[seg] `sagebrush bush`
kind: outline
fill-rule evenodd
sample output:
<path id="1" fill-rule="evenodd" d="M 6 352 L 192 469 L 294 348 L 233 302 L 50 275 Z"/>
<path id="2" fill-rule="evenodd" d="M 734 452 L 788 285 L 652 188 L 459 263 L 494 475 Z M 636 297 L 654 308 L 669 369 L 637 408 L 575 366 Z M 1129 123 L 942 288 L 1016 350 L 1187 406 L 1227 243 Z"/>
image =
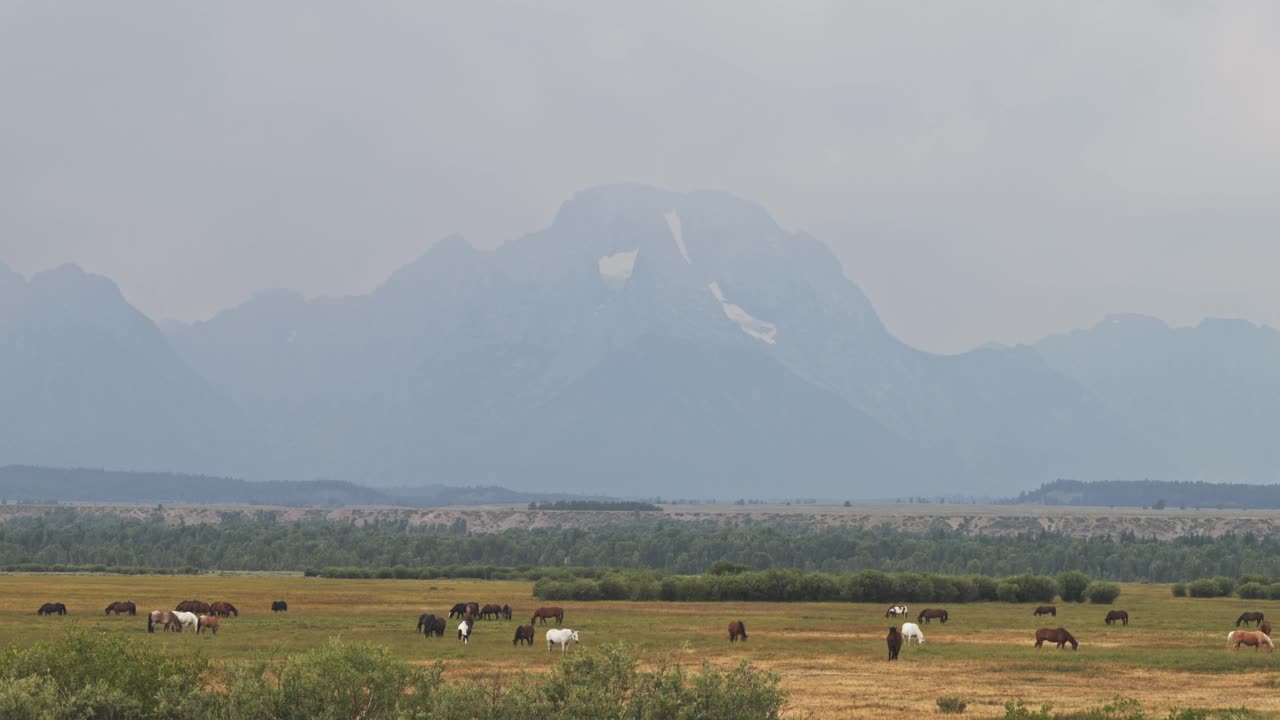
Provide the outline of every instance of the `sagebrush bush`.
<path id="1" fill-rule="evenodd" d="M 1110 604 L 1122 593 L 1118 584 L 1106 582 L 1091 582 L 1083 593 L 1090 603 L 1097 604 Z"/>
<path id="2" fill-rule="evenodd" d="M 958 697 L 950 696 L 944 696 L 936 699 L 936 703 L 941 713 L 946 714 L 960 714 L 964 712 L 967 707 L 967 702 Z"/>

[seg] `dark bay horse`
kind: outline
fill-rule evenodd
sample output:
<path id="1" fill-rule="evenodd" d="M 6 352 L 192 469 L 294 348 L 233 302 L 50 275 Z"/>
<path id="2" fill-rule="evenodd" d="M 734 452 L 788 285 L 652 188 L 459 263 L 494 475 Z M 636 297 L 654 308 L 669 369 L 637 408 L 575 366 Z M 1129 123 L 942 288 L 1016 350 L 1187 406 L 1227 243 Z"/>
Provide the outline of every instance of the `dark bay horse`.
<path id="1" fill-rule="evenodd" d="M 486 604 L 479 610 L 478 617 L 481 619 L 499 619 L 502 612 L 501 606 L 496 604 Z"/>
<path id="2" fill-rule="evenodd" d="M 210 611 L 213 615 L 224 618 L 233 616 L 238 617 L 238 610 L 231 603 L 222 601 L 217 601 L 210 604 Z"/>
<path id="3" fill-rule="evenodd" d="M 1261 612 L 1245 612 L 1240 615 L 1235 624 L 1238 628 L 1242 623 L 1247 627 L 1250 622 L 1258 623 L 1264 620 L 1264 614 Z"/>
<path id="4" fill-rule="evenodd" d="M 531 617 L 530 624 L 533 624 L 540 619 L 542 624 L 545 624 L 547 618 L 554 618 L 557 626 L 563 622 L 564 612 L 562 608 L 557 606 L 544 606 L 536 609 Z"/>
<path id="5" fill-rule="evenodd" d="M 436 616 L 425 626 L 424 633 L 425 638 L 434 635 L 437 637 L 443 637 L 446 627 L 446 618 Z"/>
<path id="6" fill-rule="evenodd" d="M 748 638 L 744 623 L 739 620 L 729 622 L 728 627 L 729 639 L 731 642 L 735 642 L 740 638 L 745 642 Z"/>
<path id="7" fill-rule="evenodd" d="M 519 645 L 522 641 L 527 642 L 528 646 L 533 646 L 535 635 L 535 629 L 533 625 L 523 625 L 516 628 L 513 640 L 513 646 Z"/>
<path id="8" fill-rule="evenodd" d="M 917 616 L 917 623 L 923 620 L 925 624 L 929 624 L 931 619 L 939 619 L 941 623 L 946 623 L 948 619 L 948 612 L 944 609 L 930 609 L 926 608 Z"/>
<path id="9" fill-rule="evenodd" d="M 455 617 L 462 618 L 467 612 L 467 608 L 468 604 L 460 602 L 454 605 L 449 612 L 448 617 L 451 619 Z"/>
<path id="10" fill-rule="evenodd" d="M 890 626 L 887 637 L 888 657 L 888 661 L 896 661 L 903 643 L 903 639 L 901 634 L 896 626 Z"/>
<path id="11" fill-rule="evenodd" d="M 190 612 L 200 614 L 207 614 L 211 613 L 211 608 L 209 604 L 198 600 L 187 600 L 179 603 L 175 608 L 176 611 L 185 612 Z"/>
<path id="12" fill-rule="evenodd" d="M 1064 649 L 1066 643 L 1071 643 L 1073 651 L 1078 650 L 1078 643 L 1075 639 L 1068 631 L 1060 627 L 1055 629 L 1042 628 L 1037 630 L 1035 634 L 1036 641 L 1035 647 L 1040 648 L 1044 642 L 1048 641 L 1056 644 L 1057 649 Z"/>
<path id="13" fill-rule="evenodd" d="M 501 613 L 502 619 L 507 620 L 512 620 L 512 608 L 507 604 L 502 605 Z"/>
<path id="14" fill-rule="evenodd" d="M 67 615 L 67 609 L 63 603 L 45 603 L 38 609 L 37 614 L 40 615 Z"/>
<path id="15" fill-rule="evenodd" d="M 1033 615 L 1037 617 L 1044 615 L 1056 616 L 1056 606 L 1050 605 L 1041 605 L 1036 608 Z"/>
<path id="16" fill-rule="evenodd" d="M 105 610 L 105 614 L 109 615 L 113 613 L 117 615 L 127 614 L 131 616 L 136 616 L 136 605 L 130 601 L 112 602 Z"/>
<path id="17" fill-rule="evenodd" d="M 196 633 L 199 634 L 207 630 L 216 636 L 219 626 L 219 617 L 216 615 L 203 615 L 198 618 L 198 623 L 196 627 Z"/>
<path id="18" fill-rule="evenodd" d="M 428 613 L 424 613 L 419 616 L 417 626 L 416 632 L 422 632 L 426 635 L 429 636 L 436 617 L 434 614 Z"/>
<path id="19" fill-rule="evenodd" d="M 1127 611 L 1119 610 L 1110 610 L 1105 617 L 1105 624 L 1110 625 L 1114 622 L 1118 621 L 1127 626 L 1129 619 Z"/>
<path id="20" fill-rule="evenodd" d="M 272 612 L 288 612 L 288 607 L 287 602 L 282 600 L 277 600 L 272 602 L 271 609 Z"/>

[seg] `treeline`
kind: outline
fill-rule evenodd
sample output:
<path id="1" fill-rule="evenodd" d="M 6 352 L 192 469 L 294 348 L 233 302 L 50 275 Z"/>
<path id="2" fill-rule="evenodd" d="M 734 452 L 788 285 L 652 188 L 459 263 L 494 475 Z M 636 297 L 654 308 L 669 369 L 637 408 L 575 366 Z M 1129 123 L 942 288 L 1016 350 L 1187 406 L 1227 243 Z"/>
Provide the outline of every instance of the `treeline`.
<path id="1" fill-rule="evenodd" d="M 1011 502 L 1023 504 L 1094 506 L 1148 507 L 1156 509 L 1269 509 L 1280 508 L 1280 485 L 1217 484 L 1201 482 L 1143 481 L 1104 481 L 1088 482 L 1061 479 L 1041 485 L 1037 490 L 1022 493 Z"/>
<path id="2" fill-rule="evenodd" d="M 705 665 L 693 673 L 673 664 L 642 671 L 634 653 L 619 644 L 592 651 L 577 649 L 545 673 L 509 673 L 499 681 L 487 676 L 445 678 L 443 664 L 424 667 L 396 659 L 385 646 L 330 641 L 327 645 L 300 653 L 217 667 L 199 655 L 169 655 L 156 646 L 120 637 L 72 630 L 58 641 L 0 652 L 0 717 L 76 720 L 83 718 L 127 718 L 134 720 L 347 720 L 358 717 L 367 720 L 474 720 L 575 720 L 606 717 L 726 720 L 777 720 L 786 697 L 775 674 L 755 670 L 744 662 L 722 673 Z"/>
<path id="3" fill-rule="evenodd" d="M 1054 575 L 1075 569 L 1095 578 L 1115 581 L 1172 582 L 1212 576 L 1280 575 L 1280 538 L 1247 535 L 1155 541 L 1126 534 L 1113 538 L 1078 539 L 1045 532 L 1009 537 L 973 536 L 961 530 L 937 530 L 922 536 L 885 529 L 832 528 L 818 530 L 803 526 L 745 524 L 731 528 L 673 521 L 634 521 L 625 515 L 608 527 L 593 529 L 553 528 L 470 535 L 461 519 L 447 526 L 411 526 L 407 520 L 362 524 L 323 522 L 278 523 L 274 512 L 264 511 L 253 517 L 227 512 L 221 524 L 166 526 L 158 513 L 148 520 L 86 516 L 66 508 L 0 525 L 0 565 L 116 566 L 161 569 L 300 571 L 310 568 L 425 568 L 445 565 L 511 567 L 607 567 L 657 570 L 672 574 L 700 574 L 722 559 L 755 571 L 786 568 L 840 574 L 866 570 L 995 576 Z"/>
<path id="4" fill-rule="evenodd" d="M 626 511 L 661 512 L 662 508 L 654 503 L 634 501 L 600 501 L 578 500 L 559 500 L 546 502 L 529 502 L 528 510 L 559 511 Z"/>
<path id="5" fill-rule="evenodd" d="M 1054 577 L 1026 575 L 997 578 L 982 576 L 953 576 L 924 573 L 885 574 L 874 570 L 845 575 L 808 573 L 793 569 L 756 572 L 713 573 L 697 576 L 666 575 L 652 571 L 607 572 L 593 577 L 574 577 L 563 574 L 548 574 L 534 584 L 534 597 L 545 600 L 614 600 L 682 602 L 727 601 L 906 603 L 964 603 L 984 601 L 1049 603 L 1060 597 L 1065 602 L 1111 603 L 1120 593 L 1120 588 L 1112 583 L 1093 582 L 1082 573 L 1070 572 Z"/>

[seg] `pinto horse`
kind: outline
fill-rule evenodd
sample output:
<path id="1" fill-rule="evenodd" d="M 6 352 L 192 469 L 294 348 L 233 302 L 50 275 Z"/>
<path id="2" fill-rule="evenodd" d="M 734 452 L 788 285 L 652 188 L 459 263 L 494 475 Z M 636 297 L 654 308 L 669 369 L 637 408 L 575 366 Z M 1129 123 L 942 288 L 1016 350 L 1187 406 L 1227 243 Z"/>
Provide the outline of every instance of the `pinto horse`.
<path id="1" fill-rule="evenodd" d="M 546 635 L 548 653 L 550 653 L 554 644 L 559 644 L 562 649 L 562 655 L 567 652 L 567 648 L 570 642 L 576 643 L 580 642 L 578 632 L 570 629 L 559 629 L 547 630 Z"/>
<path id="2" fill-rule="evenodd" d="M 136 616 L 136 605 L 132 602 L 127 601 L 123 602 L 112 602 L 105 610 L 105 614 L 109 615 L 113 613 L 120 615 L 127 614 L 131 616 Z"/>
<path id="3" fill-rule="evenodd" d="M 534 624 L 539 619 L 543 625 L 548 618 L 554 618 L 558 627 L 563 621 L 564 612 L 562 608 L 557 606 L 544 606 L 536 609 L 531 617 L 530 624 Z"/>
<path id="4" fill-rule="evenodd" d="M 747 635 L 744 623 L 739 620 L 729 622 L 728 626 L 729 640 L 732 642 L 736 642 L 739 637 L 745 642 L 747 639 Z"/>
<path id="5" fill-rule="evenodd" d="M 1055 629 L 1043 628 L 1037 630 L 1035 634 L 1036 641 L 1035 648 L 1041 648 L 1044 642 L 1048 641 L 1056 644 L 1057 649 L 1064 649 L 1067 643 L 1071 643 L 1073 651 L 1078 650 L 1078 643 L 1075 639 L 1068 631 L 1060 627 Z"/>
<path id="6" fill-rule="evenodd" d="M 157 610 L 150 613 L 148 619 L 147 631 L 152 634 L 156 625 L 160 625 L 163 629 L 178 632 L 181 630 L 181 623 L 176 617 L 174 611 L 163 611 Z"/>
<path id="7" fill-rule="evenodd" d="M 933 619 L 939 619 L 941 623 L 946 623 L 948 619 L 948 612 L 944 609 L 930 609 L 926 608 L 917 616 L 917 624 L 922 620 L 927 624 Z"/>
<path id="8" fill-rule="evenodd" d="M 480 610 L 478 614 L 479 618 L 484 619 L 493 619 L 495 620 L 500 618 L 502 610 L 501 606 L 496 604 L 485 604 Z"/>
<path id="9" fill-rule="evenodd" d="M 199 634 L 207 630 L 216 636 L 218 630 L 220 621 L 218 615 L 202 615 L 198 617 L 198 622 L 195 633 Z"/>
<path id="10" fill-rule="evenodd" d="M 1105 617 L 1105 624 L 1110 625 L 1114 622 L 1118 621 L 1127 626 L 1129 619 L 1127 611 L 1119 610 L 1110 610 Z"/>
<path id="11" fill-rule="evenodd" d="M 908 613 L 908 609 L 906 605 L 896 605 L 888 608 L 885 613 L 886 618 L 899 616 L 906 617 Z"/>
<path id="12" fill-rule="evenodd" d="M 231 603 L 222 601 L 217 601 L 210 604 L 210 611 L 213 615 L 224 618 L 233 616 L 238 617 L 238 610 Z"/>
<path id="13" fill-rule="evenodd" d="M 198 600 L 187 600 L 179 603 L 175 608 L 176 611 L 191 613 L 201 613 L 206 614 L 211 613 L 211 608 L 209 604 Z"/>
<path id="14" fill-rule="evenodd" d="M 903 643 L 903 636 L 895 626 L 889 626 L 887 638 L 888 656 L 888 661 L 896 661 Z"/>
<path id="15" fill-rule="evenodd" d="M 472 633 L 473 622 L 469 619 L 464 619 L 459 625 L 457 631 L 458 639 L 465 644 L 469 644 L 469 639 Z"/>
<path id="16" fill-rule="evenodd" d="M 37 614 L 40 615 L 67 615 L 67 609 L 63 603 L 45 603 L 38 609 Z"/>
<path id="17" fill-rule="evenodd" d="M 1036 608 L 1033 615 L 1037 617 L 1044 615 L 1056 616 L 1056 606 L 1050 605 L 1041 605 Z"/>
<path id="18" fill-rule="evenodd" d="M 1259 631 L 1245 631 L 1242 630 L 1229 633 L 1228 638 L 1228 642 L 1236 652 L 1240 649 L 1241 644 L 1255 648 L 1255 652 L 1264 645 L 1274 652 L 1275 646 L 1268 635 Z"/>
<path id="19" fill-rule="evenodd" d="M 1259 623 L 1264 620 L 1264 614 L 1261 612 L 1245 612 L 1240 615 L 1235 624 L 1238 628 L 1242 623 L 1247 627 L 1250 622 Z"/>
<path id="20" fill-rule="evenodd" d="M 535 635 L 535 629 L 533 625 L 523 625 L 516 628 L 513 640 L 513 646 L 517 646 L 524 640 L 530 647 L 534 643 Z"/>

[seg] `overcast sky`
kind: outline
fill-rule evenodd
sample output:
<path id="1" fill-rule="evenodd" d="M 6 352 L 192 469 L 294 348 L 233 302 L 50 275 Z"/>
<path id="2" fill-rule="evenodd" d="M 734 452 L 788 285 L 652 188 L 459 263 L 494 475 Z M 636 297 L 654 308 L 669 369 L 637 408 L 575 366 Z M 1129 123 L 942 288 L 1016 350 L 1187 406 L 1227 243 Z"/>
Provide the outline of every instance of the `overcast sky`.
<path id="1" fill-rule="evenodd" d="M 154 318 L 202 319 L 267 287 L 289 287 L 311 294 L 363 293 L 450 232 L 489 248 L 544 226 L 573 191 L 604 183 L 635 180 L 675 190 L 718 188 L 759 201 L 786 227 L 807 230 L 831 245 L 895 333 L 916 347 L 952 353 L 988 340 L 1016 342 L 1095 322 L 1110 311 L 1144 312 L 1184 325 L 1206 316 L 1242 317 L 1280 327 L 1280 42 L 1280 3 L 1158 2 L 656 2 L 615 3 L 245 2 L 77 2 L 0 0 L 0 260 L 26 275 L 70 260 L 117 280 L 130 300 Z"/>

